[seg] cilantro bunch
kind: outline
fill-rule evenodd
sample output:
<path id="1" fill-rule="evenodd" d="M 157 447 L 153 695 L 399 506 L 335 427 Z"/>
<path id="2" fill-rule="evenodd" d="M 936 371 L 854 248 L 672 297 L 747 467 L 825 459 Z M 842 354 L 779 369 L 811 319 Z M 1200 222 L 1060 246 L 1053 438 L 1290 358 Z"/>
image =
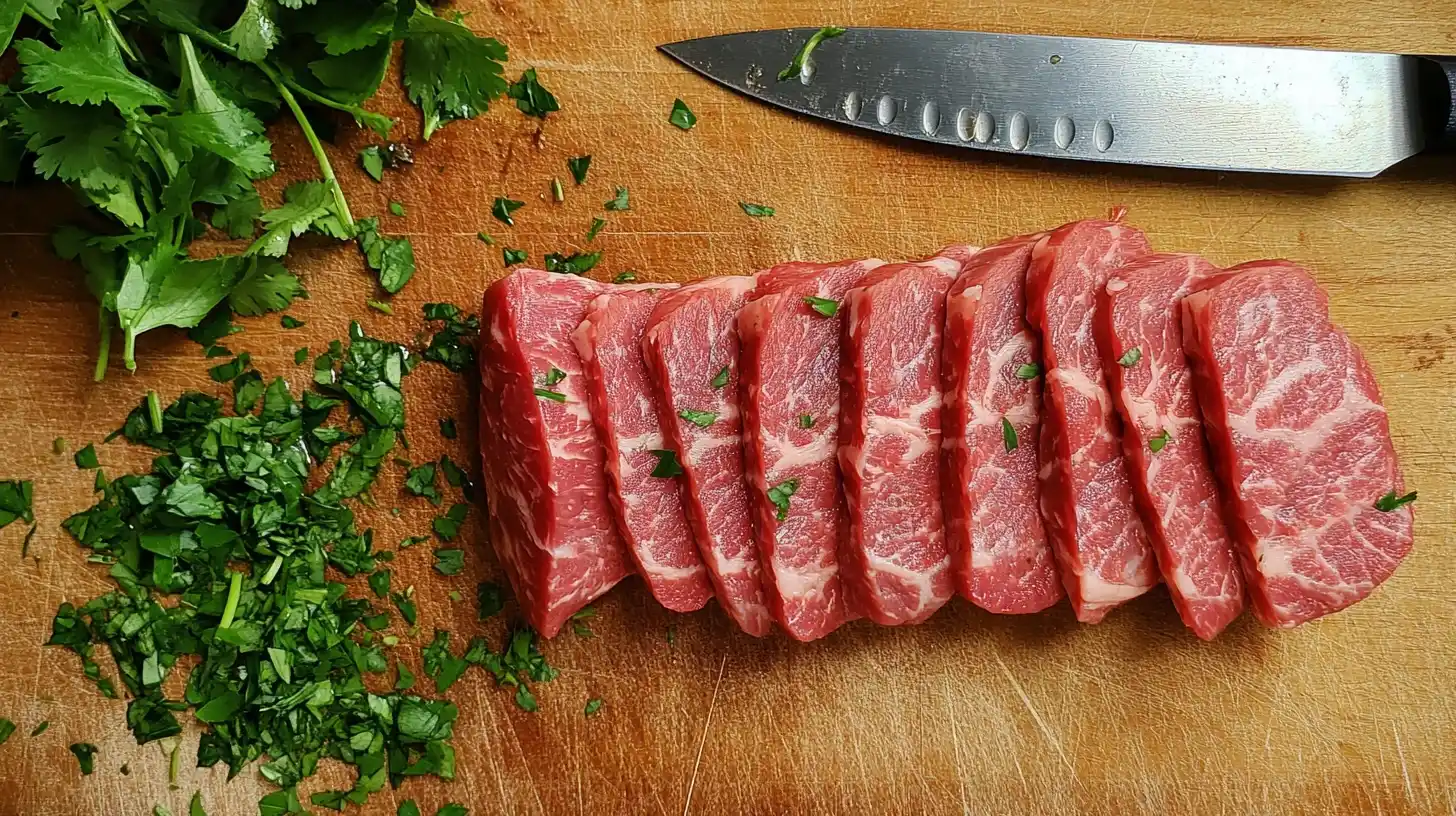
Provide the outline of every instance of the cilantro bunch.
<path id="1" fill-rule="evenodd" d="M 507 48 L 413 0 L 248 0 L 239 3 L 190 0 L 0 0 L 0 53 L 13 43 L 20 69 L 0 91 L 0 181 L 13 181 L 28 167 L 43 178 L 63 181 L 110 223 L 104 230 L 67 227 L 54 236 L 58 254 L 82 264 L 89 288 L 100 303 L 98 379 L 106 372 L 113 330 L 121 330 L 123 361 L 134 370 L 136 337 L 159 326 L 193 327 L 222 302 L 244 316 L 283 309 L 304 290 L 282 261 L 295 237 L 314 232 L 338 240 L 357 239 L 384 289 L 397 292 L 413 272 L 413 251 L 377 234 L 377 224 L 355 221 L 314 123 L 321 114 L 343 113 L 384 138 L 395 122 L 362 106 L 380 89 L 396 45 L 402 43 L 404 88 L 421 113 L 426 140 L 449 122 L 476 117 L 508 89 L 502 74 Z M 266 208 L 255 185 L 276 172 L 265 125 L 281 115 L 295 119 L 318 163 L 320 178 L 288 186 L 280 207 Z M 190 256 L 189 245 L 211 227 L 248 244 L 240 250 L 203 259 Z M 13 39 L 23 24 L 36 35 Z"/>

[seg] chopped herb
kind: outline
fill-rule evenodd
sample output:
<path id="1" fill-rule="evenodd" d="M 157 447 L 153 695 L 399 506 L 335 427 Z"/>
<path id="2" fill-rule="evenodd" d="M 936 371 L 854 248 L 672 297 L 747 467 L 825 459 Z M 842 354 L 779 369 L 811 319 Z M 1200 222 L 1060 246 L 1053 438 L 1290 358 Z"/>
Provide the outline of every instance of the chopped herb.
<path id="1" fill-rule="evenodd" d="M 613 283 L 619 284 L 633 282 L 637 280 L 637 277 L 634 271 L 629 270 L 617 274 L 613 279 Z"/>
<path id="2" fill-rule="evenodd" d="M 280 324 L 283 329 L 290 330 L 300 328 L 306 325 L 304 321 L 297 319 L 290 315 L 283 315 L 280 319 Z"/>
<path id="3" fill-rule="evenodd" d="M 406 237 L 392 238 L 381 235 L 378 231 L 379 220 L 375 218 L 361 218 L 358 222 L 358 245 L 368 267 L 376 273 L 380 287 L 390 294 L 398 293 L 416 273 L 416 263 L 412 242 Z"/>
<path id="4" fill-rule="evenodd" d="M 548 371 L 543 379 L 545 386 L 553 386 L 563 381 L 567 376 L 565 372 L 560 369 L 553 366 Z"/>
<path id="5" fill-rule="evenodd" d="M 0 745 L 3 745 L 10 737 L 16 729 L 14 722 L 6 718 L 0 718 Z"/>
<path id="6" fill-rule="evenodd" d="M 545 266 L 547 271 L 566 274 L 583 275 L 597 265 L 603 254 L 602 250 L 591 253 L 573 253 L 568 256 L 557 253 L 548 253 L 544 258 Z"/>
<path id="7" fill-rule="evenodd" d="M 587 622 L 596 616 L 597 612 L 596 607 L 586 606 L 571 615 L 569 619 L 572 623 L 573 633 L 578 637 L 585 639 L 591 639 L 595 636 Z"/>
<path id="8" fill-rule="evenodd" d="M 81 772 L 85 775 L 91 775 L 94 769 L 94 757 L 98 750 L 94 744 L 86 743 L 77 743 L 69 745 L 69 749 L 75 756 L 78 762 Z"/>
<path id="9" fill-rule="evenodd" d="M 730 377 L 730 367 L 726 364 L 710 382 L 710 386 L 715 389 L 720 389 L 724 387 L 728 384 Z"/>
<path id="10" fill-rule="evenodd" d="M 684 409 L 678 412 L 679 417 L 701 428 L 706 428 L 715 423 L 719 415 L 715 412 Z"/>
<path id="11" fill-rule="evenodd" d="M 670 450 L 649 450 L 650 454 L 657 458 L 657 463 L 649 475 L 653 477 L 662 478 L 673 478 L 683 473 L 675 452 Z"/>
<path id="12" fill-rule="evenodd" d="M 814 427 L 815 421 L 811 414 L 801 414 L 798 418 L 798 426 L 802 429 L 809 429 Z"/>
<path id="13" fill-rule="evenodd" d="M 1400 507 L 1416 501 L 1417 497 L 1417 491 L 1412 491 L 1404 495 L 1399 495 L 1393 490 L 1383 495 L 1376 501 L 1374 506 L 1378 511 L 1385 512 L 1392 512 Z"/>
<path id="14" fill-rule="evenodd" d="M 1016 430 L 1008 418 L 1003 416 L 1002 421 L 1002 431 L 1005 450 L 1009 452 L 1016 450 L 1019 446 L 1019 442 Z"/>
<path id="15" fill-rule="evenodd" d="M 307 361 L 309 354 L 309 349 L 306 347 L 301 347 L 296 350 L 293 357 L 295 365 L 300 365 Z"/>
<path id="16" fill-rule="evenodd" d="M 385 156 L 379 145 L 369 145 L 360 151 L 359 156 L 360 165 L 367 175 L 377 182 L 382 182 L 385 165 Z"/>
<path id="17" fill-rule="evenodd" d="M 526 250 L 506 248 L 502 248 L 503 264 L 508 267 L 523 263 L 527 260 L 528 254 Z"/>
<path id="18" fill-rule="evenodd" d="M 526 205 L 523 201 L 515 200 L 502 197 L 497 197 L 494 201 L 491 212 L 494 218 L 507 225 L 514 226 L 513 213 Z"/>
<path id="19" fill-rule="evenodd" d="M 778 81 L 785 81 L 799 77 L 804 73 L 809 64 L 810 56 L 819 45 L 826 40 L 839 37 L 847 32 L 845 28 L 834 26 L 826 26 L 821 28 L 809 38 L 794 57 L 789 65 L 779 72 L 777 76 Z"/>
<path id="20" fill-rule="evenodd" d="M 38 529 L 38 525 L 32 524 L 23 538 L 21 548 L 21 559 L 28 557 L 31 543 Z M 104 479 L 101 472 L 98 469 L 97 474 L 98 480 Z"/>
<path id="21" fill-rule="evenodd" d="M 587 701 L 584 708 L 584 716 L 589 717 L 597 715 L 602 709 L 604 702 L 601 698 L 592 698 Z"/>
<path id="22" fill-rule="evenodd" d="M 475 314 L 465 315 L 459 307 L 448 303 L 427 303 L 423 308 L 424 316 L 427 321 L 442 323 L 441 327 L 433 333 L 429 346 L 421 353 L 424 359 L 442 364 L 455 373 L 460 373 L 475 368 L 475 357 L 471 342 L 479 334 L 480 322 Z"/>
<path id="23" fill-rule="evenodd" d="M 33 502 L 33 483 L 29 481 L 6 480 L 0 482 L 0 530 L 18 519 L 28 524 L 34 521 L 32 506 Z"/>
<path id="24" fill-rule="evenodd" d="M 387 315 L 393 315 L 393 309 L 391 305 L 385 302 L 370 299 L 366 301 L 366 305 L 370 308 Z"/>
<path id="25" fill-rule="evenodd" d="M 416 677 L 409 667 L 403 662 L 396 662 L 397 678 L 394 687 L 397 690 L 407 690 L 413 688 L 416 682 Z"/>
<path id="26" fill-rule="evenodd" d="M 690 130 L 697 123 L 697 117 L 680 98 L 674 100 L 671 112 L 669 118 L 670 123 L 682 130 Z"/>
<path id="27" fill-rule="evenodd" d="M 675 646 L 677 638 L 677 627 L 675 623 L 672 623 L 667 626 L 665 633 L 665 641 L 670 646 Z"/>
<path id="28" fill-rule="evenodd" d="M 393 216 L 402 217 L 406 215 L 406 211 L 404 205 L 398 201 L 391 200 L 388 204 L 388 210 Z"/>
<path id="29" fill-rule="evenodd" d="M 1164 429 L 1156 435 L 1149 438 L 1148 445 L 1151 452 L 1156 453 L 1160 452 L 1173 439 L 1167 429 Z"/>
<path id="30" fill-rule="evenodd" d="M 434 679 L 437 693 L 445 693 L 463 674 L 470 664 L 464 658 L 455 656 L 449 649 L 450 633 L 444 630 L 436 629 L 433 641 L 422 651 L 423 667 L 426 674 Z"/>
<path id="31" fill-rule="evenodd" d="M 49 728 L 50 724 L 48 720 L 40 722 L 29 734 L 29 737 L 33 738 L 41 735 Z"/>
<path id="32" fill-rule="evenodd" d="M 550 183 L 550 187 L 553 200 L 559 203 L 564 201 L 564 189 L 559 178 L 553 177 Z"/>
<path id="33" fill-rule="evenodd" d="M 835 300 L 813 296 L 803 297 L 803 302 L 812 308 L 815 312 L 824 317 L 831 318 L 836 315 L 840 304 Z"/>
<path id="34" fill-rule="evenodd" d="M 1026 363 L 1017 368 L 1015 375 L 1018 379 L 1025 380 L 1031 380 L 1041 375 L 1042 371 L 1040 364 L 1036 363 Z"/>
<path id="35" fill-rule="evenodd" d="M 464 567 L 463 556 L 463 550 L 457 549 L 435 549 L 434 554 L 434 569 L 442 575 L 451 576 L 459 574 Z"/>
<path id="36" fill-rule="evenodd" d="M 377 598 L 387 598 L 390 592 L 392 575 L 392 571 L 388 569 L 380 569 L 368 575 L 368 583 L 371 590 Z"/>
<path id="37" fill-rule="evenodd" d="M 206 812 L 203 806 L 201 791 L 195 791 L 189 802 L 188 816 L 207 816 Z"/>
<path id="38" fill-rule="evenodd" d="M 476 238 L 488 246 L 491 246 L 495 244 L 495 239 L 489 234 L 483 231 L 479 231 Z"/>
<path id="39" fill-rule="evenodd" d="M 1117 361 L 1120 366 L 1125 367 L 1131 367 L 1137 365 L 1142 358 L 1142 353 L 1139 348 L 1135 347 L 1126 351 Z"/>
<path id="40" fill-rule="evenodd" d="M 606 224 L 606 220 L 600 217 L 593 217 L 591 225 L 586 235 L 586 240 L 589 242 L 595 240 L 601 230 Z"/>
<path id="41" fill-rule="evenodd" d="M 413 626 L 417 623 L 417 608 L 412 597 L 412 588 L 405 593 L 397 592 L 393 592 L 391 598 L 397 609 L 408 625 Z"/>
<path id="42" fill-rule="evenodd" d="M 447 439 L 453 440 L 458 437 L 458 432 L 456 422 L 453 418 L 447 417 L 438 420 L 439 430 L 441 436 Z"/>
<path id="43" fill-rule="evenodd" d="M 740 202 L 739 205 L 743 212 L 751 217 L 764 218 L 774 216 L 776 212 L 774 208 L 762 205 L 744 202 Z"/>
<path id="44" fill-rule="evenodd" d="M 99 461 L 95 449 L 94 444 L 87 444 L 85 447 L 75 453 L 73 459 L 77 468 L 82 469 L 94 469 L 99 467 Z"/>
<path id="45" fill-rule="evenodd" d="M 405 486 L 406 491 L 413 495 L 427 498 L 438 505 L 443 501 L 436 487 L 437 475 L 437 468 L 435 463 L 426 463 L 417 467 L 411 468 L 406 475 Z"/>
<path id="46" fill-rule="evenodd" d="M 589 155 L 567 158 L 567 165 L 576 185 L 580 186 L 586 182 L 586 181 L 593 158 Z"/>
<path id="47" fill-rule="evenodd" d="M 559 392 L 537 387 L 534 392 L 537 397 L 548 399 L 560 403 L 564 403 L 568 400 L 565 395 Z"/>
<path id="48" fill-rule="evenodd" d="M 630 210 L 629 191 L 627 187 L 621 186 L 617 186 L 614 197 L 603 205 L 607 211 L 625 211 Z"/>
<path id="49" fill-rule="evenodd" d="M 405 800 L 398 805 L 396 816 L 422 816 L 418 806 L 414 800 Z"/>
<path id="50" fill-rule="evenodd" d="M 499 584 L 492 582 L 482 582 L 477 585 L 477 612 L 479 620 L 486 620 L 498 614 L 504 609 L 505 603 L 504 591 Z"/>
<path id="51" fill-rule="evenodd" d="M 777 509 L 776 516 L 777 521 L 786 521 L 790 507 L 790 499 L 798 490 L 800 483 L 798 478 L 790 478 L 768 489 L 766 496 Z"/>
<path id="52" fill-rule="evenodd" d="M 468 514 L 469 505 L 465 503 L 456 503 L 442 516 L 435 518 L 432 523 L 432 529 L 442 539 L 448 541 L 453 540 L 457 535 Z"/>
<path id="53" fill-rule="evenodd" d="M 508 95 L 515 100 L 519 110 L 526 115 L 544 120 L 549 113 L 559 111 L 560 107 L 556 98 L 539 82 L 536 69 L 530 68 L 525 70 L 520 78 L 508 88 Z"/>
<path id="54" fill-rule="evenodd" d="M 212 380 L 219 383 L 230 382 L 235 379 L 251 366 L 251 361 L 249 352 L 243 352 L 230 361 L 213 367 L 209 371 L 209 375 Z"/>
<path id="55" fill-rule="evenodd" d="M 443 805 L 436 813 L 436 816 L 468 816 L 468 807 L 454 802 Z"/>
<path id="56" fill-rule="evenodd" d="M 413 546 L 429 541 L 429 536 L 419 535 L 421 536 L 411 536 L 403 538 L 399 545 L 399 549 L 407 549 Z"/>

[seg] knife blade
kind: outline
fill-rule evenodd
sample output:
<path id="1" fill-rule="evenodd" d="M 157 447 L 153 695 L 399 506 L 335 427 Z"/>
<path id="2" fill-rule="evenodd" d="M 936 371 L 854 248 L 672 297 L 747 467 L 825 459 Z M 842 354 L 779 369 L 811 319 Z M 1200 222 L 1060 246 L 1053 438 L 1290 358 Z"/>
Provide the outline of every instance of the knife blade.
<path id="1" fill-rule="evenodd" d="M 798 78 L 776 79 L 817 29 L 797 28 L 744 32 L 660 45 L 665 53 L 708 78 L 761 101 L 810 116 L 896 136 L 984 150 L 1073 159 L 1219 170 L 1371 177 L 1430 146 L 1456 144 L 1456 59 L 1259 46 L 884 28 L 852 28 L 815 48 Z"/>

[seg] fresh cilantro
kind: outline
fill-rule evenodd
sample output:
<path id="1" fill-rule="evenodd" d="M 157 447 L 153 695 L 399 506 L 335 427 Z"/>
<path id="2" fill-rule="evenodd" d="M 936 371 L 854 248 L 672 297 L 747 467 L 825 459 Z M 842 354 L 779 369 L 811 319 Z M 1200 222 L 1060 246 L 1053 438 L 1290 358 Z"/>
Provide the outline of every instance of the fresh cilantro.
<path id="1" fill-rule="evenodd" d="M 706 428 L 715 423 L 719 415 L 715 412 L 694 410 L 692 409 L 683 409 L 678 412 L 679 417 L 701 428 Z"/>
<path id="2" fill-rule="evenodd" d="M 220 364 L 209 369 L 209 375 L 212 380 L 219 383 L 230 382 L 235 379 L 251 366 L 251 358 L 249 352 L 243 352 L 227 363 Z"/>
<path id="3" fill-rule="evenodd" d="M 710 386 L 715 389 L 721 389 L 728 384 L 730 377 L 730 367 L 726 364 L 714 377 L 710 382 Z"/>
<path id="4" fill-rule="evenodd" d="M 505 607 L 505 595 L 501 586 L 493 582 L 482 582 L 477 585 L 477 614 L 479 620 L 485 620 L 499 614 Z"/>
<path id="5" fill-rule="evenodd" d="M 404 217 L 406 214 L 406 210 L 403 204 L 399 201 L 391 200 L 388 204 L 388 209 L 391 214 L 396 217 Z"/>
<path id="6" fill-rule="evenodd" d="M 450 486 L 460 489 L 465 498 L 473 500 L 474 496 L 474 485 L 463 470 L 447 455 L 442 455 L 440 462 L 440 469 L 444 474 L 447 482 Z"/>
<path id="7" fill-rule="evenodd" d="M 455 373 L 461 373 L 472 369 L 475 364 L 475 357 L 471 342 L 478 336 L 480 327 L 479 319 L 475 314 L 467 315 L 457 306 L 447 303 L 426 303 L 423 308 L 424 316 L 427 321 L 441 323 L 440 327 L 433 334 L 429 344 L 422 353 L 424 359 L 440 363 Z"/>
<path id="8" fill-rule="evenodd" d="M 75 453 L 73 458 L 77 468 L 82 469 L 94 469 L 99 467 L 99 461 L 95 449 L 94 444 L 89 444 Z"/>
<path id="9" fill-rule="evenodd" d="M 587 621 L 596 616 L 597 610 L 591 606 L 586 606 L 571 615 L 569 619 L 572 624 L 573 632 L 577 637 L 584 639 L 591 639 L 595 637 Z"/>
<path id="10" fill-rule="evenodd" d="M 70 745 L 69 749 L 76 758 L 83 776 L 93 774 L 94 766 L 94 757 L 98 750 L 96 745 L 88 743 L 76 743 Z"/>
<path id="11" fill-rule="evenodd" d="M 418 536 L 410 536 L 402 539 L 399 545 L 399 549 L 403 550 L 430 540 L 429 536 L 422 535 Z"/>
<path id="12" fill-rule="evenodd" d="M 1120 366 L 1125 367 L 1134 367 L 1142 358 L 1142 353 L 1139 348 L 1135 347 L 1126 351 L 1117 361 Z"/>
<path id="13" fill-rule="evenodd" d="M 301 365 L 307 360 L 309 353 L 309 349 L 306 347 L 301 347 L 296 350 L 293 357 L 295 365 Z"/>
<path id="14" fill-rule="evenodd" d="M 0 482 L 0 530 L 19 519 L 28 524 L 34 521 L 32 508 L 33 498 L 33 482 L 27 481 L 6 480 Z"/>
<path id="15" fill-rule="evenodd" d="M 392 575 L 392 571 L 388 569 L 380 569 L 370 574 L 368 581 L 369 586 L 376 597 L 380 598 L 384 598 L 388 596 L 390 591 Z"/>
<path id="16" fill-rule="evenodd" d="M 589 242 L 595 240 L 601 230 L 606 224 L 606 220 L 600 217 L 593 217 L 592 222 L 586 235 L 586 240 Z"/>
<path id="17" fill-rule="evenodd" d="M 786 520 L 790 507 L 790 499 L 798 490 L 800 483 L 798 478 L 790 478 L 768 489 L 767 498 L 777 508 L 776 519 L 781 522 Z"/>
<path id="18" fill-rule="evenodd" d="M 470 664 L 464 658 L 455 656 L 449 649 L 450 632 L 437 629 L 432 642 L 422 651 L 423 667 L 426 675 L 434 679 L 437 693 L 445 693 L 462 675 Z"/>
<path id="19" fill-rule="evenodd" d="M 550 183 L 551 194 L 554 201 L 558 203 L 564 202 L 565 198 L 564 188 L 559 178 L 553 177 Z"/>
<path id="20" fill-rule="evenodd" d="M 412 243 L 407 237 L 391 238 L 383 236 L 378 232 L 379 219 L 375 218 L 363 218 L 358 221 L 358 244 L 369 268 L 377 273 L 380 287 L 390 294 L 398 293 L 415 274 L 416 264 Z"/>
<path id="21" fill-rule="evenodd" d="M 489 234 L 483 231 L 479 231 L 476 238 L 488 246 L 495 245 L 495 239 Z"/>
<path id="22" fill-rule="evenodd" d="M 41 722 L 35 726 L 29 734 L 29 737 L 33 738 L 39 736 L 49 728 L 50 724 L 48 720 Z"/>
<path id="23" fill-rule="evenodd" d="M 567 159 L 567 165 L 575 184 L 579 186 L 585 184 L 592 161 L 592 157 L 588 155 L 578 157 L 572 157 Z"/>
<path id="24" fill-rule="evenodd" d="M 689 130 L 694 127 L 697 121 L 697 117 L 680 98 L 674 100 L 669 119 L 670 123 L 682 130 Z"/>
<path id="25" fill-rule="evenodd" d="M 560 369 L 553 366 L 548 371 L 542 380 L 546 386 L 553 386 L 565 380 L 567 376 L 565 372 Z"/>
<path id="26" fill-rule="evenodd" d="M 1153 453 L 1157 453 L 1164 449 L 1168 443 L 1172 441 L 1172 437 L 1167 429 L 1162 429 L 1157 435 L 1150 437 L 1148 442 L 1149 450 Z"/>
<path id="27" fill-rule="evenodd" d="M 16 729 L 14 722 L 6 718 L 0 718 L 0 745 L 3 745 L 10 737 Z"/>
<path id="28" fill-rule="evenodd" d="M 306 324 L 305 322 L 289 315 L 283 315 L 280 319 L 280 325 L 283 329 L 290 330 L 304 327 Z"/>
<path id="29" fill-rule="evenodd" d="M 603 205 L 605 210 L 610 211 L 625 211 L 630 210 L 630 206 L 629 189 L 624 186 L 617 186 L 614 197 Z"/>
<path id="30" fill-rule="evenodd" d="M 447 803 L 437 810 L 436 816 L 468 816 L 469 810 L 466 806 L 456 803 Z"/>
<path id="31" fill-rule="evenodd" d="M 530 68 L 525 70 L 520 78 L 509 86 L 507 93 L 516 103 L 519 110 L 528 116 L 545 119 L 549 113 L 561 110 L 557 99 L 539 82 L 536 69 Z"/>
<path id="32" fill-rule="evenodd" d="M 371 299 L 366 301 L 366 306 L 385 315 L 393 315 L 393 308 L 389 303 L 382 301 Z"/>
<path id="33" fill-rule="evenodd" d="M 650 474 L 652 477 L 663 478 L 672 478 L 684 473 L 674 451 L 668 450 L 650 450 L 649 453 L 656 458 L 657 462 Z"/>
<path id="34" fill-rule="evenodd" d="M 1042 367 L 1037 363 L 1027 363 L 1018 367 L 1014 375 L 1019 379 L 1024 380 L 1031 380 L 1041 375 L 1042 371 Z"/>
<path id="35" fill-rule="evenodd" d="M 246 316 L 256 316 L 285 309 L 304 292 L 301 282 L 277 260 L 272 258 L 254 258 L 249 260 L 242 275 L 229 293 L 227 301 L 233 312 Z"/>
<path id="36" fill-rule="evenodd" d="M 468 515 L 469 505 L 465 503 L 456 503 L 442 516 L 436 517 L 432 523 L 432 530 L 442 539 L 448 541 L 452 540 L 459 534 L 460 528 Z"/>
<path id="37" fill-rule="evenodd" d="M 797 420 L 798 426 L 802 429 L 809 429 L 814 427 L 815 421 L 812 415 L 808 414 L 800 414 Z"/>
<path id="38" fill-rule="evenodd" d="M 1374 505 L 1377 510 L 1383 512 L 1391 512 L 1403 506 L 1411 503 L 1417 500 L 1417 491 L 1412 491 L 1403 495 L 1398 495 L 1396 491 L 1392 490 L 1383 495 L 1376 501 Z"/>
<path id="39" fill-rule="evenodd" d="M 597 265 L 603 255 L 601 251 L 590 253 L 574 253 L 568 256 L 557 253 L 548 253 L 544 259 L 547 271 L 566 274 L 583 275 Z"/>
<path id="40" fill-rule="evenodd" d="M 523 201 L 515 200 L 497 196 L 494 200 L 491 211 L 495 219 L 510 226 L 514 226 L 513 213 L 526 205 Z"/>
<path id="41" fill-rule="evenodd" d="M 527 260 L 528 254 L 526 250 L 503 248 L 502 253 L 503 261 L 504 265 L 508 267 L 523 263 Z"/>
<path id="42" fill-rule="evenodd" d="M 436 487 L 437 469 L 435 463 L 427 463 L 417 467 L 413 468 L 408 471 L 405 482 L 405 490 L 413 495 L 427 498 L 436 504 L 440 504 L 442 499 Z"/>
<path id="43" fill-rule="evenodd" d="M 458 432 L 456 422 L 453 418 L 445 417 L 438 420 L 439 432 L 443 438 L 453 440 L 458 437 Z"/>
<path id="44" fill-rule="evenodd" d="M 534 394 L 538 397 L 561 403 L 565 403 L 567 399 L 565 395 L 559 392 L 542 388 L 534 388 Z"/>
<path id="45" fill-rule="evenodd" d="M 588 717 L 592 717 L 598 714 L 604 705 L 604 701 L 600 698 L 592 698 L 587 701 L 584 708 L 584 716 Z"/>
<path id="46" fill-rule="evenodd" d="M 810 37 L 796 54 L 788 66 L 781 70 L 777 76 L 777 81 L 785 81 L 799 77 L 809 68 L 811 54 L 823 41 L 841 36 L 847 32 L 845 28 L 834 26 L 826 26 L 821 28 Z"/>
<path id="47" fill-rule="evenodd" d="M 463 558 L 464 554 L 463 550 L 457 549 L 435 549 L 434 554 L 434 569 L 442 575 L 451 576 L 459 574 L 464 566 Z"/>
<path id="48" fill-rule="evenodd" d="M 633 282 L 637 280 L 635 272 L 628 270 L 615 275 L 613 279 L 613 283 L 621 284 Z"/>
<path id="49" fill-rule="evenodd" d="M 828 318 L 834 317 L 837 313 L 840 304 L 836 300 L 812 296 L 803 297 L 803 302 L 810 307 L 817 313 L 823 317 Z"/>
<path id="50" fill-rule="evenodd" d="M 396 816 L 422 816 L 418 806 L 414 800 L 405 800 L 398 805 Z"/>
<path id="51" fill-rule="evenodd" d="M 763 218 L 775 216 L 775 208 L 758 204 L 743 202 L 739 202 L 740 207 L 744 213 L 752 217 Z"/>
<path id="52" fill-rule="evenodd" d="M 1019 442 L 1016 429 L 1009 420 L 1009 419 L 1003 416 L 1001 422 L 1004 447 L 1007 452 L 1012 452 L 1018 448 Z"/>
<path id="53" fill-rule="evenodd" d="M 413 626 L 417 623 L 417 608 L 412 597 L 412 589 L 408 592 L 404 593 L 398 592 L 393 592 L 390 597 L 397 609 L 408 625 Z"/>
<path id="54" fill-rule="evenodd" d="M 400 690 L 407 690 L 413 688 L 416 681 L 415 675 L 405 663 L 401 662 L 397 662 L 396 666 L 397 670 L 397 678 L 393 689 Z"/>
<path id="55" fill-rule="evenodd" d="M 494 39 L 477 36 L 462 24 L 437 17 L 422 6 L 416 6 L 405 30 L 403 80 L 410 100 L 420 107 L 424 117 L 423 138 L 427 140 L 441 127 L 454 120 L 472 118 L 486 111 L 493 100 L 498 98 L 508 89 L 502 71 L 507 57 L 506 47 Z"/>
<path id="56" fill-rule="evenodd" d="M 375 182 L 382 182 L 385 166 L 384 152 L 379 145 L 369 145 L 359 152 L 359 160 L 362 168 Z"/>

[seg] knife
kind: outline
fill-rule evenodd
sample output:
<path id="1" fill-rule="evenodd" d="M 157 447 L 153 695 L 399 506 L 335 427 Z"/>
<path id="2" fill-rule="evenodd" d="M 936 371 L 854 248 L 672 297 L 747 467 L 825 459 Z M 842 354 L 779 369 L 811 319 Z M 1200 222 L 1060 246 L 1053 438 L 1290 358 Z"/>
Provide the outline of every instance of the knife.
<path id="1" fill-rule="evenodd" d="M 1218 170 L 1370 177 L 1425 149 L 1456 148 L 1456 59 L 1292 48 L 905 29 L 854 28 L 816 45 L 797 78 L 777 79 L 818 30 L 799 28 L 744 32 L 661 45 L 662 51 L 708 78 L 761 101 L 829 121 L 902 137 L 998 152 L 1110 162 Z"/>

